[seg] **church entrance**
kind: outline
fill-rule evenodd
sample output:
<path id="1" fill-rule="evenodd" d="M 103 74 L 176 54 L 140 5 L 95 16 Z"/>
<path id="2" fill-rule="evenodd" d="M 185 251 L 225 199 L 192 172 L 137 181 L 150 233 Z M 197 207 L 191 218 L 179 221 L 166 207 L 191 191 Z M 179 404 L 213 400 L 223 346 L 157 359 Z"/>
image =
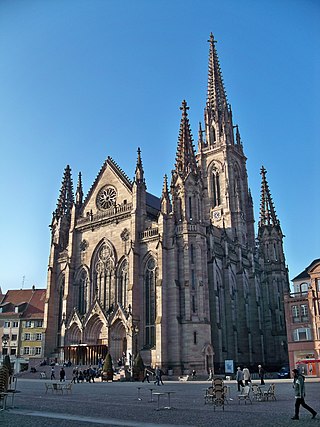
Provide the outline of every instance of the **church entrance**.
<path id="1" fill-rule="evenodd" d="M 127 353 L 127 343 L 125 327 L 119 318 L 111 327 L 110 330 L 109 349 L 113 360 L 120 366 L 120 360 L 122 365 Z"/>
<path id="2" fill-rule="evenodd" d="M 66 362 L 70 361 L 74 365 L 78 366 L 79 365 L 92 365 L 97 366 L 100 359 L 104 359 L 108 351 L 108 346 L 101 344 L 93 345 L 83 344 L 79 343 L 81 344 L 76 344 L 63 347 L 64 361 Z"/>

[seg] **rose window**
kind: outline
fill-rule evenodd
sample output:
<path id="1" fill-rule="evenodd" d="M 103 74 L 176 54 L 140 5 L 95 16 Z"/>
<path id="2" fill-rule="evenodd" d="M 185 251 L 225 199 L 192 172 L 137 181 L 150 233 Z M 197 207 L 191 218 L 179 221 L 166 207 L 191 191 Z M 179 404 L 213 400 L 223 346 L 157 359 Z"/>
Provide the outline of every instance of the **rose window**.
<path id="1" fill-rule="evenodd" d="M 103 187 L 99 192 L 96 200 L 98 208 L 102 210 L 108 209 L 114 205 L 116 201 L 116 191 L 114 188 L 110 187 Z"/>

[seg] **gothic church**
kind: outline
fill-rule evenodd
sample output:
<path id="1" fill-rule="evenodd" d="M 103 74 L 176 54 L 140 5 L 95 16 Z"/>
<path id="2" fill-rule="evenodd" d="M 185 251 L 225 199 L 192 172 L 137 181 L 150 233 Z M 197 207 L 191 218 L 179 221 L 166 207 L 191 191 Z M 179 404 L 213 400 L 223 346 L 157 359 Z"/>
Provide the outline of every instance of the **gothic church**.
<path id="1" fill-rule="evenodd" d="M 175 164 L 169 181 L 165 175 L 160 199 L 147 192 L 140 148 L 137 155 L 135 174 L 132 182 L 112 158 L 107 158 L 87 195 L 83 195 L 81 173 L 74 193 L 70 167 L 66 166 L 56 209 L 53 213 L 45 311 L 46 355 L 78 364 L 94 364 L 109 351 L 114 361 L 124 356 L 129 362 L 139 351 L 145 364 L 173 370 L 175 376 L 193 369 L 204 374 L 212 367 L 216 373 L 223 372 L 225 360 L 232 360 L 237 364 L 255 367 L 261 363 L 269 370 L 287 362 L 286 336 L 283 294 L 290 289 L 283 248 L 283 236 L 266 179 L 266 170 L 262 167 L 261 204 L 257 238 L 254 231 L 253 203 L 247 179 L 246 160 L 238 126 L 233 124 L 232 111 L 226 96 L 214 38 L 211 33 L 209 44 L 208 88 L 204 116 L 204 125 L 199 125 L 197 153 L 194 147 L 188 116 L 188 104 L 183 101 Z"/>

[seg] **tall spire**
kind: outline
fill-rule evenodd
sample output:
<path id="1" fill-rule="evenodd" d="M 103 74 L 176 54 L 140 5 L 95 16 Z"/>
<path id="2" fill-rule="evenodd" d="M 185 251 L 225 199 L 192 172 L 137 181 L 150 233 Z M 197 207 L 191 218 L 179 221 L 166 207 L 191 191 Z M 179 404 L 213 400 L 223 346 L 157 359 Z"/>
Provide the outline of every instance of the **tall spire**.
<path id="1" fill-rule="evenodd" d="M 190 125 L 187 112 L 188 108 L 185 100 L 183 100 L 180 108 L 182 111 L 182 119 L 181 117 L 179 136 L 177 149 L 175 170 L 182 178 L 186 178 L 187 175 L 191 172 L 197 174 L 197 167 L 194 149 L 193 142 L 192 134 L 190 129 Z"/>
<path id="2" fill-rule="evenodd" d="M 76 194 L 76 204 L 77 206 L 81 206 L 83 202 L 83 194 L 82 181 L 82 177 L 81 172 L 79 172 L 78 179 L 77 189 Z"/>
<path id="3" fill-rule="evenodd" d="M 169 195 L 168 184 L 167 175 L 165 175 L 164 178 L 162 193 L 161 200 L 161 212 L 167 214 L 170 212 L 170 199 Z"/>
<path id="4" fill-rule="evenodd" d="M 140 183 L 144 182 L 144 174 L 141 157 L 141 151 L 139 147 L 137 153 L 138 151 L 137 163 L 135 173 L 135 179 L 136 183 Z"/>
<path id="5" fill-rule="evenodd" d="M 71 174 L 71 170 L 68 164 L 65 169 L 59 196 L 57 203 L 57 207 L 55 213 L 57 218 L 61 217 L 65 214 L 70 215 L 72 207 L 74 203 L 73 184 Z"/>
<path id="6" fill-rule="evenodd" d="M 266 178 L 267 171 L 262 165 L 260 173 L 262 177 L 261 190 L 260 215 L 259 226 L 263 226 L 272 225 L 272 226 L 281 225 L 277 217 L 272 199 L 269 188 Z"/>
<path id="7" fill-rule="evenodd" d="M 216 41 L 212 33 L 211 32 L 209 41 L 210 45 L 209 57 L 208 76 L 208 81 L 207 104 L 207 109 L 211 109 L 215 120 L 221 119 L 221 114 L 227 106 L 227 99 L 226 95 L 219 61 L 215 45 Z"/>

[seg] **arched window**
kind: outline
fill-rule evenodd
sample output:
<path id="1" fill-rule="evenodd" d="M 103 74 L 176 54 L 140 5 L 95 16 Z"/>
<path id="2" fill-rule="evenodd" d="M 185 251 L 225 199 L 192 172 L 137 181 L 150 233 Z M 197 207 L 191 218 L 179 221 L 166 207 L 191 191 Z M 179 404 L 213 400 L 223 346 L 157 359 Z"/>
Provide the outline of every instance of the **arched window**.
<path id="1" fill-rule="evenodd" d="M 112 284 L 112 275 L 114 268 L 114 256 L 112 248 L 105 242 L 99 249 L 95 257 L 93 265 L 93 296 L 97 296 L 103 308 L 107 310 L 113 304 L 111 288 Z"/>
<path id="2" fill-rule="evenodd" d="M 307 293 L 308 291 L 309 286 L 308 283 L 304 282 L 305 283 L 301 283 L 300 286 L 300 292 L 303 293 Z"/>
<path id="3" fill-rule="evenodd" d="M 213 207 L 218 206 L 221 204 L 220 189 L 220 180 L 219 173 L 215 171 L 214 170 L 212 177 L 212 185 L 213 203 Z"/>
<path id="4" fill-rule="evenodd" d="M 87 309 L 87 305 L 88 289 L 87 290 L 88 284 L 88 278 L 86 270 L 82 269 L 80 276 L 79 288 L 78 309 L 80 314 L 85 314 Z"/>
<path id="5" fill-rule="evenodd" d="M 144 277 L 145 295 L 145 341 L 145 345 L 152 348 L 155 344 L 155 330 L 156 308 L 156 264 L 154 258 L 150 258 L 146 265 Z"/>
<path id="6" fill-rule="evenodd" d="M 127 298 L 128 278 L 128 264 L 127 260 L 124 260 L 121 265 L 119 269 L 118 284 L 118 302 L 125 308 L 127 305 Z"/>
<path id="7" fill-rule="evenodd" d="M 64 276 L 60 278 L 58 290 L 59 294 L 58 314 L 58 318 L 59 326 L 58 325 L 59 330 L 61 329 L 62 315 L 63 305 L 63 301 L 65 284 L 65 280 Z"/>
<path id="8" fill-rule="evenodd" d="M 57 319 L 58 323 L 57 346 L 60 346 L 60 338 L 61 330 L 63 315 L 63 302 L 65 286 L 65 278 L 66 277 L 62 276 L 59 281 L 58 290 L 58 315 Z"/>

